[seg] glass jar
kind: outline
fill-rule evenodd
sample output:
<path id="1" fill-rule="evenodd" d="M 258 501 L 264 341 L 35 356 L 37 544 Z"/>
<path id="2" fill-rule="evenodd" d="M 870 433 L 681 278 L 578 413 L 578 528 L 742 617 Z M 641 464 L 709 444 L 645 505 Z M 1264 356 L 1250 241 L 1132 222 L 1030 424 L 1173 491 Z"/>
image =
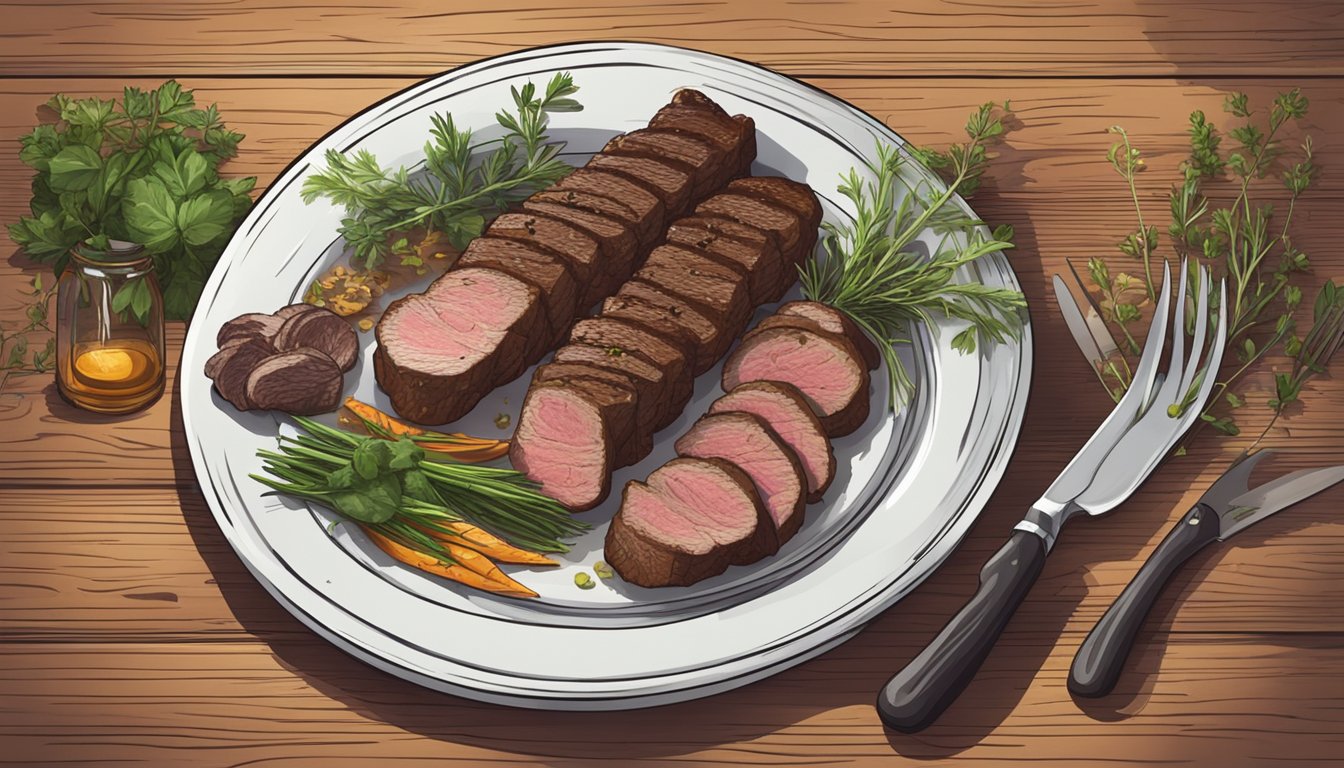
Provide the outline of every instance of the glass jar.
<path id="1" fill-rule="evenodd" d="M 59 279 L 57 295 L 57 378 L 60 394 L 75 406 L 98 413 L 123 414 L 144 409 L 163 393 L 165 382 L 163 301 L 151 258 L 140 245 L 111 240 L 108 249 L 96 248 L 82 243 L 73 250 L 71 260 Z"/>

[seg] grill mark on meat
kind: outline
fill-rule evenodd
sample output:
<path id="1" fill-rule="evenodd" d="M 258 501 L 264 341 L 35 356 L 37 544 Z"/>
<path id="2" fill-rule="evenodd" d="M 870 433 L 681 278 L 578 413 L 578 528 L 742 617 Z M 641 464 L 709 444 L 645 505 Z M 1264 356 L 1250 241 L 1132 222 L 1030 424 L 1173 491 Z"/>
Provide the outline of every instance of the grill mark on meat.
<path id="1" fill-rule="evenodd" d="M 749 298 L 752 304 L 757 305 L 776 300 L 782 292 L 785 266 L 783 260 L 773 242 L 764 238 L 755 243 L 719 233 L 691 224 L 677 222 L 668 229 L 667 242 L 685 247 L 712 258 L 745 274 L 748 279 Z M 787 268 L 793 270 L 792 263 Z"/>
<path id="2" fill-rule="evenodd" d="M 602 149 L 602 154 L 644 157 L 679 165 L 692 177 L 692 196 L 701 198 L 722 187 L 734 174 L 734 170 L 729 164 L 726 154 L 711 143 L 699 137 L 670 130 L 644 128 L 614 138 Z"/>
<path id="3" fill-rule="evenodd" d="M 822 209 L 815 195 L 808 186 L 782 177 L 748 177 L 732 180 L 726 190 L 756 198 L 788 209 L 798 217 L 806 241 L 807 233 L 811 233 L 814 240 L 822 219 Z"/>

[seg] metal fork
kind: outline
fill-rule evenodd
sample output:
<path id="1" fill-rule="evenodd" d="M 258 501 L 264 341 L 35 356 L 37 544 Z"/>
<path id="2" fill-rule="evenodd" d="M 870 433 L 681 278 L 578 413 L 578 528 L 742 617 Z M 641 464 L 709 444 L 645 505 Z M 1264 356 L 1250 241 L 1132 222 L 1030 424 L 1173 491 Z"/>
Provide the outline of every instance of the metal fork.
<path id="1" fill-rule="evenodd" d="M 1194 330 L 1188 356 L 1185 347 L 1187 265 L 1182 263 L 1172 330 L 1171 357 L 1165 373 L 1157 371 L 1168 334 L 1171 268 L 1164 263 L 1162 290 L 1132 384 L 1115 408 L 1014 530 L 1010 540 L 982 567 L 978 591 L 919 655 L 889 680 L 876 701 L 879 714 L 886 726 L 905 732 L 919 731 L 935 720 L 968 684 L 1038 576 L 1064 524 L 1078 514 L 1101 515 L 1129 498 L 1199 416 L 1214 385 L 1226 342 L 1226 283 L 1220 281 L 1217 323 L 1210 352 L 1202 366 L 1201 362 L 1209 330 L 1210 275 L 1205 267 L 1198 268 Z"/>

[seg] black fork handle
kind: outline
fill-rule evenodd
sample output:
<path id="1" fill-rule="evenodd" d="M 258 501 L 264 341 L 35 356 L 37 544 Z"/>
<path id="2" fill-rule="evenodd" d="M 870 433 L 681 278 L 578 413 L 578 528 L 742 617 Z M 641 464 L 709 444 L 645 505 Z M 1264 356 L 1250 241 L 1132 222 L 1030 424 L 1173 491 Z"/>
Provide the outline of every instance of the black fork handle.
<path id="1" fill-rule="evenodd" d="M 931 724 L 964 689 L 980 667 L 1016 609 L 1021 603 L 1042 570 L 1047 552 L 1044 540 L 1030 532 L 1015 531 L 1011 538 L 982 568 L 977 592 L 929 645 L 903 669 L 890 679 L 878 695 L 877 706 L 879 715 L 885 726 L 901 732 L 916 732 Z"/>

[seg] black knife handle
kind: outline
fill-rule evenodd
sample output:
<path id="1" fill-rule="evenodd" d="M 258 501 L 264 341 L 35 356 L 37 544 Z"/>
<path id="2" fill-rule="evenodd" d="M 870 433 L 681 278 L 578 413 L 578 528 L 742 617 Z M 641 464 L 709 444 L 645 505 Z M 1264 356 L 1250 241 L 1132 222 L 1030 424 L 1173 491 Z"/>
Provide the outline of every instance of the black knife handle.
<path id="1" fill-rule="evenodd" d="M 877 707 L 880 718 L 887 727 L 903 732 L 919 731 L 934 721 L 961 692 L 982 664 L 997 639 L 1041 572 L 1047 553 L 1044 541 L 1036 534 L 1017 530 L 1009 540 L 981 569 L 978 592 L 948 623 L 934 640 L 903 669 L 891 678 L 878 694 Z"/>
<path id="2" fill-rule="evenodd" d="M 1216 511 L 1201 502 L 1190 509 L 1163 540 L 1089 634 L 1078 651 L 1072 664 L 1067 683 L 1069 690 L 1076 695 L 1086 697 L 1100 697 L 1110 693 L 1118 679 L 1138 631 L 1158 596 L 1174 572 L 1194 554 L 1217 539 L 1220 534 L 1220 524 Z"/>

